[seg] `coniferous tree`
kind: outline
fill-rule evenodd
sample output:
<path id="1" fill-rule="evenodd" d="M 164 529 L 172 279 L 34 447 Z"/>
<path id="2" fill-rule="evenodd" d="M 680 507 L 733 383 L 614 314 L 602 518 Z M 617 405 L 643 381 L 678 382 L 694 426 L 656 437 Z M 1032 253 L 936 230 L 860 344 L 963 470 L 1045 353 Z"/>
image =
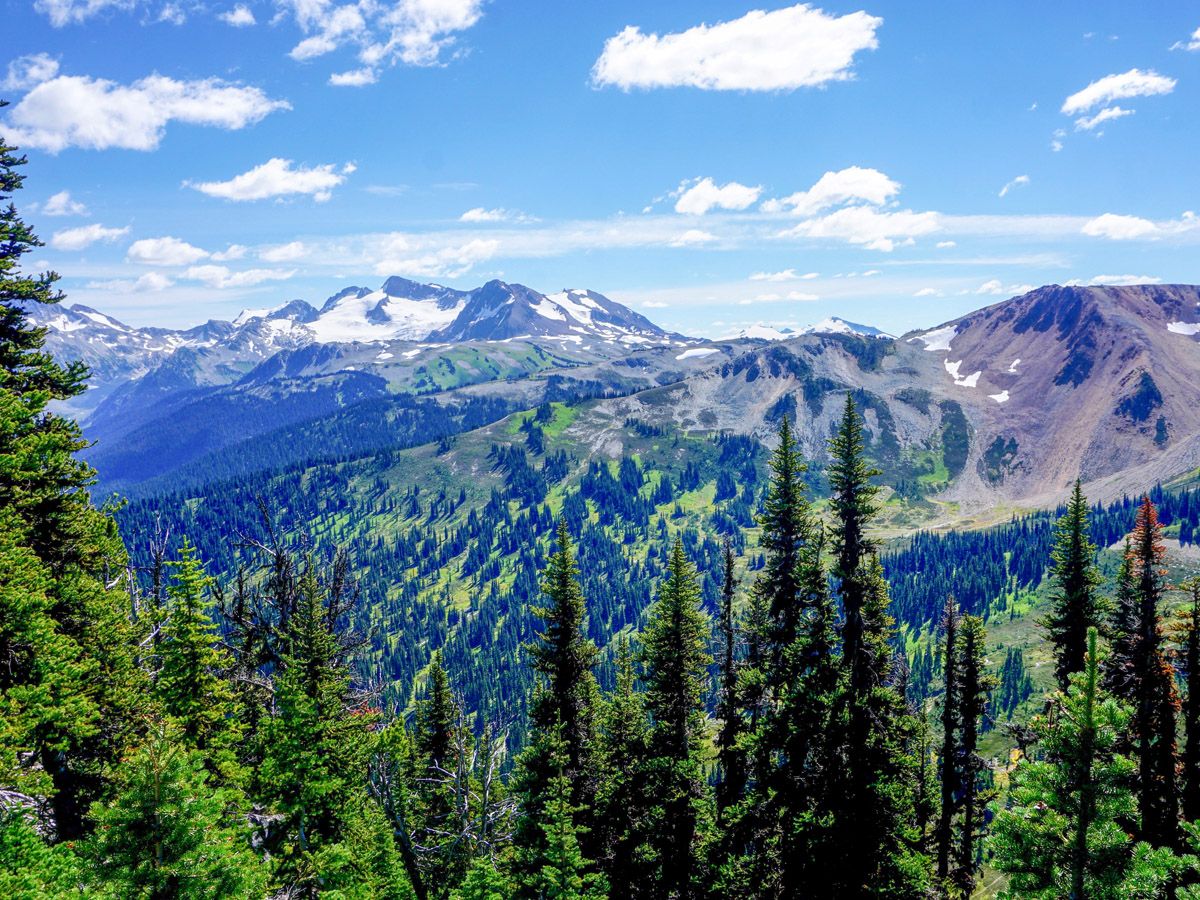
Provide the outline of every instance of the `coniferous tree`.
<path id="1" fill-rule="evenodd" d="M 282 670 L 276 680 L 275 714 L 266 725 L 264 758 L 258 773 L 258 790 L 264 801 L 284 817 L 273 848 L 279 860 L 279 879 L 312 892 L 324 878 L 347 879 L 351 871 L 369 872 L 376 836 L 386 826 L 366 797 L 367 769 L 373 746 L 373 713 L 351 693 L 346 656 L 349 644 L 337 614 L 347 601 L 342 592 L 347 589 L 334 568 L 323 582 L 316 562 L 307 558 L 298 585 L 298 606 L 289 621 Z M 391 878 L 375 872 L 372 877 Z"/>
<path id="2" fill-rule="evenodd" d="M 1055 529 L 1055 542 L 1052 554 L 1055 590 L 1052 609 L 1045 619 L 1045 625 L 1055 649 L 1055 671 L 1061 691 L 1067 689 L 1070 674 L 1082 669 L 1088 628 L 1101 626 L 1100 615 L 1096 590 L 1100 582 L 1094 563 L 1096 548 L 1090 539 L 1088 505 L 1082 491 L 1081 482 L 1076 480 L 1065 514 L 1058 522 Z"/>
<path id="3" fill-rule="evenodd" d="M 949 877 L 953 838 L 953 822 L 958 807 L 962 776 L 960 769 L 960 752 L 958 743 L 960 716 L 959 710 L 960 688 L 958 669 L 958 630 L 960 618 L 954 598 L 949 596 L 942 617 L 943 646 L 942 650 L 944 686 L 941 717 L 942 733 L 942 747 L 939 759 L 940 767 L 940 805 L 935 840 L 937 851 L 937 877 L 944 882 Z"/>
<path id="4" fill-rule="evenodd" d="M 87 446 L 76 423 L 49 411 L 50 402 L 70 399 L 85 390 L 86 367 L 80 364 L 59 365 L 44 348 L 46 331 L 30 322 L 30 307 L 59 303 L 63 296 L 53 287 L 58 277 L 53 271 L 32 276 L 21 271 L 21 257 L 43 245 L 10 201 L 25 179 L 19 170 L 27 161 L 0 137 L 0 529 L 16 535 L 43 567 L 44 613 L 55 625 L 44 641 L 24 645 L 29 668 L 20 673 L 21 690 L 38 685 L 42 696 L 35 711 L 31 693 L 24 698 L 27 725 L 36 719 L 36 726 L 25 732 L 29 753 L 49 783 L 54 833 L 59 840 L 74 840 L 85 834 L 85 811 L 103 792 L 110 765 L 137 735 L 145 684 L 134 660 L 132 630 L 126 614 L 129 599 L 120 582 L 110 585 L 107 577 L 124 569 L 127 558 L 111 517 L 92 507 L 88 491 L 94 473 L 76 454 Z"/>
<path id="5" fill-rule="evenodd" d="M 1180 645 L 1179 657 L 1187 680 L 1187 694 L 1182 708 L 1185 742 L 1182 757 L 1182 773 L 1181 810 L 1185 821 L 1196 822 L 1200 817 L 1200 577 L 1193 576 L 1180 584 L 1179 588 L 1189 595 L 1190 605 L 1179 611 L 1174 627 L 1175 638 Z"/>
<path id="6" fill-rule="evenodd" d="M 654 798 L 648 837 L 658 856 L 658 883 L 655 895 L 665 898 L 687 898 L 693 896 L 700 840 L 706 808 L 704 765 L 705 718 L 703 700 L 711 658 L 706 647 L 711 626 L 700 605 L 701 597 L 695 570 L 686 557 L 681 540 L 677 538 L 671 552 L 667 574 L 642 636 L 642 659 L 645 671 L 646 705 L 652 723 L 647 764 L 648 784 Z"/>
<path id="7" fill-rule="evenodd" d="M 431 897 L 442 898 L 448 896 L 451 887 L 463 878 L 469 858 L 459 840 L 460 834 L 452 820 L 457 814 L 454 778 L 459 764 L 454 757 L 463 735 L 459 733 L 460 708 L 452 693 L 441 651 L 436 651 L 430 663 L 426 697 L 418 703 L 415 742 L 418 769 L 415 780 L 422 848 L 422 879 Z"/>
<path id="8" fill-rule="evenodd" d="M 554 553 L 550 557 L 541 583 L 546 604 L 533 610 L 544 625 L 537 641 L 529 646 L 530 665 L 537 679 L 529 709 L 530 741 L 520 760 L 515 787 L 523 805 L 514 840 L 517 846 L 516 873 L 525 897 L 536 884 L 550 850 L 543 825 L 547 818 L 554 779 L 564 778 L 571 791 L 566 806 L 571 809 L 585 858 L 591 860 L 594 846 L 593 813 L 598 779 L 594 764 L 596 741 L 597 689 L 593 671 L 598 651 L 585 634 L 586 608 L 565 519 L 559 522 Z"/>
<path id="9" fill-rule="evenodd" d="M 955 855 L 953 882 L 964 897 L 972 895 L 980 863 L 979 852 L 986 819 L 986 807 L 993 795 L 984 780 L 987 772 L 983 758 L 978 753 L 980 728 L 989 705 L 990 694 L 996 681 L 987 671 L 985 626 L 980 616 L 963 616 L 957 643 L 958 667 L 957 707 L 960 735 L 961 821 Z"/>
<path id="10" fill-rule="evenodd" d="M 716 742 L 719 777 L 716 792 L 716 799 L 718 816 L 741 799 L 744 791 L 746 778 L 744 748 L 739 745 L 744 723 L 740 706 L 738 688 L 740 661 L 738 657 L 739 628 L 734 607 L 737 585 L 735 570 L 735 558 L 731 542 L 726 537 L 722 550 L 723 571 L 720 614 L 718 622 L 720 659 L 719 690 L 717 717 L 721 723 Z"/>
<path id="11" fill-rule="evenodd" d="M 1165 587 L 1165 552 L 1156 508 L 1147 496 L 1138 511 L 1132 539 L 1132 564 L 1138 613 L 1133 665 L 1136 688 L 1136 703 L 1132 727 L 1138 758 L 1139 811 L 1141 818 L 1141 837 L 1154 846 L 1174 847 L 1178 841 L 1178 798 L 1176 778 L 1176 714 L 1178 702 L 1173 668 L 1165 657 L 1159 608 Z"/>
<path id="12" fill-rule="evenodd" d="M 1136 702 L 1135 649 L 1138 637 L 1138 623 L 1139 608 L 1134 575 L 1134 558 L 1131 538 L 1127 536 L 1116 580 L 1116 590 L 1107 628 L 1110 649 L 1103 666 L 1103 689 L 1122 702 L 1131 705 Z"/>
<path id="13" fill-rule="evenodd" d="M 878 510 L 876 486 L 870 481 L 877 473 L 866 461 L 862 422 L 852 398 L 848 394 L 840 427 L 829 445 L 832 458 L 829 468 L 835 577 L 843 609 L 842 646 L 842 690 L 837 700 L 840 758 L 833 768 L 833 857 L 822 870 L 831 881 L 826 888 L 834 897 L 912 895 L 924 890 L 928 864 L 915 833 L 914 793 L 915 765 L 910 752 L 915 726 L 894 673 L 895 623 L 889 612 L 889 594 L 874 542 L 865 531 Z"/>
<path id="14" fill-rule="evenodd" d="M 649 805 L 645 782 L 650 735 L 643 694 L 637 691 L 633 656 L 627 640 L 621 636 L 617 648 L 615 690 L 606 699 L 601 712 L 598 763 L 603 774 L 597 796 L 595 823 L 598 833 L 599 861 L 613 895 L 633 898 L 647 895 L 653 883 L 652 874 L 657 861 L 648 837 Z"/>
<path id="15" fill-rule="evenodd" d="M 235 694 L 226 676 L 231 666 L 228 656 L 216 646 L 216 628 L 206 611 L 206 594 L 214 580 L 206 576 L 193 546 L 185 538 L 177 562 L 170 564 L 174 571 L 173 583 L 167 588 L 168 614 L 162 626 L 158 643 L 160 658 L 154 682 L 154 692 L 166 716 L 179 728 L 179 741 L 204 754 L 212 771 L 228 781 L 237 780 L 239 776 L 234 747 L 239 735 Z"/>
<path id="16" fill-rule="evenodd" d="M 171 728 L 155 728 L 146 742 L 121 763 L 115 797 L 91 810 L 98 827 L 88 849 L 100 881 L 97 886 L 102 896 L 143 897 L 151 900 L 240 898 L 264 895 L 267 868 L 251 848 L 244 808 L 239 806 L 241 796 L 212 785 L 201 752 L 186 748 Z"/>
<path id="17" fill-rule="evenodd" d="M 1053 701 L 1050 714 L 1036 717 L 1033 724 L 1046 755 L 1040 760 L 1024 759 L 1013 772 L 1006 805 L 996 813 L 989 844 L 994 866 L 1010 878 L 1006 897 L 1051 900 L 1067 897 L 1119 900 L 1132 896 L 1154 897 L 1179 868 L 1179 861 L 1168 848 L 1153 848 L 1144 842 L 1135 844 L 1122 823 L 1137 816 L 1137 794 L 1129 787 L 1138 765 L 1118 752 L 1119 738 L 1131 719 L 1127 708 L 1103 692 L 1099 685 L 1099 665 L 1096 630 L 1089 631 L 1084 671 L 1073 674 L 1067 694 Z"/>

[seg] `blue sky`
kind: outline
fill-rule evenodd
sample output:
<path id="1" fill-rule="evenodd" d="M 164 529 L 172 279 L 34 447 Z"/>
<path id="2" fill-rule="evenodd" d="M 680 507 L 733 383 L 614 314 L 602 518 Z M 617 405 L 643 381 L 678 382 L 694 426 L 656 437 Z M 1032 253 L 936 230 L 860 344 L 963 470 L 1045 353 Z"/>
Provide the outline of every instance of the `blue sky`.
<path id="1" fill-rule="evenodd" d="M 934 324 L 1044 282 L 1200 281 L 1200 165 L 1200 3 L 835 3 L 793 7 L 732 3 L 569 3 L 526 0 L 166 0 L 8 0 L 0 131 L 29 152 L 28 181 L 18 203 L 49 245 L 35 259 L 60 271 L 69 297 L 138 324 L 189 324 L 299 297 L 318 303 L 346 284 L 375 285 L 388 273 L 467 288 L 497 277 L 538 288 L 591 287 L 685 333 L 717 336 L 746 324 L 803 325 L 834 314 L 896 332 Z"/>

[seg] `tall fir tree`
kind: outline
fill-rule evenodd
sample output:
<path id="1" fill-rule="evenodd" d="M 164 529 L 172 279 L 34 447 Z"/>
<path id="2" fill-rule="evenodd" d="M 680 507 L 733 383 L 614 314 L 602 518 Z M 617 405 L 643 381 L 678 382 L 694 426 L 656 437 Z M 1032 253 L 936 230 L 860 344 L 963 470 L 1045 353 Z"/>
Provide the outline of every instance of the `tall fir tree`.
<path id="1" fill-rule="evenodd" d="M 962 778 L 960 763 L 959 732 L 960 714 L 959 710 L 960 688 L 958 665 L 958 636 L 960 617 L 954 596 L 948 596 L 942 618 L 942 668 L 944 681 L 941 718 L 942 734 L 942 748 L 939 756 L 940 778 L 940 798 L 939 815 L 934 837 L 937 855 L 937 877 L 944 883 L 949 876 L 953 842 L 953 823 L 960 801 Z"/>
<path id="2" fill-rule="evenodd" d="M 656 848 L 659 862 L 657 897 L 682 899 L 693 897 L 698 887 L 700 846 L 708 802 L 704 772 L 706 743 L 704 697 L 711 658 L 707 648 L 711 625 L 701 606 L 701 595 L 696 573 L 685 553 L 681 539 L 677 538 L 670 553 L 668 570 L 642 636 L 642 657 L 646 687 L 646 705 L 652 723 L 646 779 L 655 799 L 648 841 Z"/>
<path id="3" fill-rule="evenodd" d="M 602 774 L 596 804 L 595 826 L 597 830 L 598 860 L 613 895 L 632 898 L 646 896 L 653 885 L 653 873 L 658 860 L 648 838 L 650 799 L 644 786 L 650 747 L 650 733 L 643 694 L 638 690 L 633 654 L 626 637 L 618 638 L 616 658 L 616 682 L 613 692 L 605 699 L 600 716 L 598 763 Z"/>
<path id="4" fill-rule="evenodd" d="M 1129 709 L 1104 693 L 1099 684 L 1099 656 L 1096 630 L 1089 631 L 1084 671 L 1073 674 L 1067 693 L 1053 700 L 1049 714 L 1035 717 L 1033 725 L 1044 752 L 1041 760 L 1023 759 L 1013 773 L 1005 806 L 997 812 L 989 842 L 993 866 L 1009 878 L 1004 897 L 1040 900 L 1059 900 L 1065 896 L 1101 900 L 1159 896 L 1181 865 L 1171 850 L 1134 842 L 1124 824 L 1137 816 L 1137 798 L 1131 784 L 1138 765 L 1118 751 L 1120 738 L 1130 721 Z"/>
<path id="5" fill-rule="evenodd" d="M 586 637 L 586 604 L 565 518 L 558 525 L 555 550 L 551 555 L 541 582 L 546 604 L 533 610 L 543 625 L 537 640 L 526 648 L 536 680 L 529 712 L 529 742 L 519 761 L 514 788 L 523 803 L 515 837 L 517 852 L 514 862 L 518 881 L 528 890 L 547 861 L 550 849 L 543 826 L 552 798 L 552 781 L 561 777 L 570 785 L 569 802 L 586 859 L 593 860 L 598 854 L 592 824 L 598 781 L 594 760 L 596 742 L 598 691 L 593 671 L 597 656 L 596 646 Z"/>
<path id="6" fill-rule="evenodd" d="M 741 799 L 745 790 L 746 768 L 744 749 L 740 744 L 744 725 L 738 690 L 740 664 L 738 649 L 740 633 L 735 607 L 737 584 L 735 569 L 735 557 L 731 541 L 726 537 L 722 547 L 722 582 L 717 644 L 720 652 L 719 692 L 716 715 L 721 724 L 716 740 L 719 781 L 715 792 L 718 816 Z"/>
<path id="7" fill-rule="evenodd" d="M 879 473 L 867 463 L 862 421 L 852 397 L 848 394 L 839 428 L 830 443 L 831 461 L 828 470 L 831 492 L 833 571 L 843 611 L 841 693 L 836 702 L 840 740 L 839 758 L 832 767 L 832 856 L 822 870 L 829 881 L 825 888 L 832 896 L 855 897 L 917 894 L 926 889 L 929 865 L 915 833 L 914 788 L 917 773 L 911 753 L 916 727 L 895 674 L 893 642 L 896 638 L 886 580 L 867 527 L 878 511 L 877 488 L 870 480 Z"/>
<path id="8" fill-rule="evenodd" d="M 217 630 L 207 611 L 208 592 L 213 582 L 205 573 L 194 547 L 185 539 L 181 547 L 179 560 L 171 564 L 174 579 L 167 589 L 168 603 L 166 621 L 161 625 L 158 666 L 154 680 L 154 693 L 167 717 L 178 726 L 180 742 L 203 753 L 212 772 L 229 783 L 241 778 L 235 750 L 240 734 L 237 699 L 227 677 L 232 665 L 228 655 L 217 647 Z"/>
<path id="9" fill-rule="evenodd" d="M 1181 794 L 1181 812 L 1186 821 L 1194 823 L 1200 820 L 1200 577 L 1192 576 L 1177 587 L 1188 595 L 1188 604 L 1178 612 L 1173 629 L 1175 638 L 1179 646 L 1178 656 L 1186 679 L 1187 690 L 1182 710 L 1185 743 L 1181 760 L 1182 789 Z"/>
<path id="10" fill-rule="evenodd" d="M 973 893 L 981 861 L 981 842 L 985 829 L 987 804 L 992 800 L 993 793 L 986 780 L 988 770 L 979 750 L 980 733 L 996 680 L 988 671 L 986 655 L 986 630 L 981 616 L 963 616 L 957 643 L 958 666 L 957 706 L 958 716 L 961 790 L 962 794 L 960 824 L 954 864 L 953 881 L 963 897 L 970 897 Z"/>
<path id="11" fill-rule="evenodd" d="M 135 749 L 121 765 L 114 797 L 92 809 L 98 828 L 87 849 L 101 882 L 98 886 L 101 896 L 142 897 L 152 900 L 224 900 L 265 895 L 267 867 L 253 850 L 242 796 L 212 785 L 202 752 L 186 747 L 174 726 L 155 726 L 143 745 Z"/>
<path id="12" fill-rule="evenodd" d="M 55 623 L 51 641 L 27 645 L 29 673 L 46 689 L 54 682 L 52 703 L 68 715 L 43 715 L 51 708 L 43 705 L 36 727 L 26 733 L 32 755 L 48 782 L 54 833 L 59 840 L 77 839 L 86 832 L 85 810 L 103 793 L 107 773 L 125 747 L 137 738 L 146 681 L 135 663 L 133 632 L 126 615 L 129 599 L 121 579 L 110 585 L 109 578 L 126 567 L 126 555 L 111 517 L 92 506 L 88 490 L 95 474 L 77 454 L 87 446 L 76 423 L 50 411 L 49 403 L 70 399 L 84 391 L 87 368 L 80 364 L 59 365 L 45 349 L 46 330 L 31 323 L 29 308 L 61 302 L 56 273 L 26 274 L 21 271 L 22 257 L 43 245 L 10 200 L 23 183 L 26 158 L 0 137 L 0 505 L 0 527 L 15 533 L 44 567 L 45 614 Z"/>
<path id="13" fill-rule="evenodd" d="M 1097 590 L 1101 580 L 1095 568 L 1096 548 L 1090 538 L 1089 509 L 1079 479 L 1074 485 L 1066 512 L 1056 524 L 1054 546 L 1052 551 L 1054 592 L 1051 610 L 1044 621 L 1055 651 L 1055 672 L 1061 690 L 1066 690 L 1071 673 L 1082 670 L 1087 630 L 1102 625 Z"/>
<path id="14" fill-rule="evenodd" d="M 1110 649 L 1103 665 L 1102 684 L 1104 690 L 1122 702 L 1131 705 L 1136 702 L 1135 648 L 1138 640 L 1138 623 L 1139 607 L 1134 574 L 1134 557 L 1131 537 L 1127 537 L 1116 578 L 1115 595 L 1105 631 Z"/>
<path id="15" fill-rule="evenodd" d="M 1139 811 L 1141 818 L 1140 836 L 1155 847 L 1175 847 L 1179 842 L 1176 725 L 1178 702 L 1174 669 L 1165 657 L 1159 610 L 1165 588 L 1165 550 L 1156 508 L 1149 497 L 1145 497 L 1137 513 L 1132 540 L 1132 565 L 1138 613 L 1133 665 L 1136 688 L 1136 702 L 1132 727 L 1138 758 Z"/>

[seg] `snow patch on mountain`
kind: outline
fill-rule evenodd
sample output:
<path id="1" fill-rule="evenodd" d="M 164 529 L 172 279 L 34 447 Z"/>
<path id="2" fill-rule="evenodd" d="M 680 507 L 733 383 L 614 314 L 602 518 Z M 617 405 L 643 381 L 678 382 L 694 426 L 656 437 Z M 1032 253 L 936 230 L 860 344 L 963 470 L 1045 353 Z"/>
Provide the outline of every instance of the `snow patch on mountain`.
<path id="1" fill-rule="evenodd" d="M 947 351 L 951 349 L 951 342 L 957 331 L 957 325 L 952 324 L 916 335 L 908 340 L 912 342 L 923 341 L 926 351 Z"/>

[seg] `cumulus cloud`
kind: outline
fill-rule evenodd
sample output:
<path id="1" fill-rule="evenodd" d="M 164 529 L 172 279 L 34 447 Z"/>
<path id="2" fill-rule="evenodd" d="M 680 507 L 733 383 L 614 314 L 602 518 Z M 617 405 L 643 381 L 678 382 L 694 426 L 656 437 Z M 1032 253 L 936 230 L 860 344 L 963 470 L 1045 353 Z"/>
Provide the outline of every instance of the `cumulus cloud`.
<path id="1" fill-rule="evenodd" d="M 103 281 L 91 281 L 84 286 L 89 289 L 120 293 L 142 293 L 163 291 L 173 285 L 172 279 L 167 276 L 157 272 L 150 272 L 142 275 L 135 279 L 118 279 Z"/>
<path id="2" fill-rule="evenodd" d="M 1019 175 L 1004 185 L 999 192 L 998 196 L 1003 198 L 1013 189 L 1020 186 L 1025 186 L 1030 183 L 1030 179 L 1028 175 Z"/>
<path id="3" fill-rule="evenodd" d="M 378 72 L 369 66 L 343 72 L 330 74 L 329 84 L 333 86 L 350 87 L 361 87 L 376 83 L 378 79 Z"/>
<path id="4" fill-rule="evenodd" d="M 250 201 L 294 195 L 310 195 L 318 202 L 328 201 L 332 195 L 332 189 L 342 184 L 353 169 L 351 165 L 343 166 L 339 171 L 333 163 L 311 167 L 295 166 L 291 159 L 273 158 L 264 163 L 227 181 L 195 183 L 185 180 L 184 185 L 208 195 L 234 201 Z"/>
<path id="5" fill-rule="evenodd" d="M 1011 284 L 1006 287 L 999 279 L 992 279 L 985 282 L 976 289 L 974 293 L 978 295 L 1003 295 L 1014 296 L 1026 293 L 1034 289 L 1034 286 L 1027 284 Z"/>
<path id="6" fill-rule="evenodd" d="M 237 260 L 244 258 L 249 249 L 245 246 L 240 244 L 232 243 L 223 251 L 215 252 L 211 254 L 211 259 L 219 262 Z"/>
<path id="7" fill-rule="evenodd" d="M 872 207 L 850 206 L 802 222 L 780 233 L 779 237 L 835 238 L 876 250 L 890 253 L 899 244 L 910 244 L 917 238 L 940 230 L 941 226 L 938 214 L 934 212 L 892 211 L 880 211 Z"/>
<path id="8" fill-rule="evenodd" d="M 470 223 L 488 223 L 509 222 L 521 224 L 540 221 L 535 217 L 530 216 L 518 210 L 512 210 L 501 208 L 488 209 L 483 207 L 476 207 L 466 211 L 459 217 L 459 221 Z"/>
<path id="9" fill-rule="evenodd" d="M 709 176 L 682 182 L 670 195 L 677 198 L 674 208 L 676 212 L 689 215 L 703 215 L 713 208 L 733 210 L 742 210 L 753 204 L 761 194 L 762 188 L 758 186 L 751 187 L 732 181 L 720 187 Z"/>
<path id="10" fill-rule="evenodd" d="M 390 254 L 375 265 L 375 273 L 383 275 L 401 272 L 414 277 L 457 277 L 464 274 L 476 265 L 495 256 L 500 246 L 499 240 L 474 239 L 460 244 L 427 249 L 401 235 L 397 235 L 389 243 Z"/>
<path id="11" fill-rule="evenodd" d="M 299 241 L 293 241 L 288 243 L 269 247 L 261 249 L 258 253 L 259 258 L 267 262 L 285 262 L 298 260 L 304 258 L 309 252 L 305 245 Z"/>
<path id="12" fill-rule="evenodd" d="M 1101 237 L 1113 240 L 1128 240 L 1152 236 L 1158 233 L 1158 226 L 1152 221 L 1139 217 L 1109 213 L 1105 213 L 1086 222 L 1081 229 L 1083 234 L 1094 237 Z"/>
<path id="13" fill-rule="evenodd" d="M 297 60 L 310 60 L 349 46 L 356 48 L 361 67 L 330 76 L 330 83 L 339 86 L 362 86 L 376 82 L 381 67 L 400 63 L 416 66 L 441 65 L 445 52 L 453 48 L 459 34 L 475 25 L 482 16 L 483 0 L 400 0 L 392 4 L 381 4 L 368 0 L 338 5 L 334 0 L 283 0 L 282 6 L 290 12 L 306 37 L 293 48 L 290 55 Z"/>
<path id="14" fill-rule="evenodd" d="M 6 77 L 0 85 L 5 91 L 25 91 L 54 78 L 58 73 L 60 63 L 46 52 L 18 57 L 8 64 Z"/>
<path id="15" fill-rule="evenodd" d="M 152 75 L 128 85 L 84 76 L 58 76 L 34 86 L 9 112 L 6 125 L 10 141 L 56 153 L 69 147 L 93 149 L 119 148 L 148 151 L 158 147 L 170 121 L 234 130 L 256 123 L 273 111 L 291 108 L 287 102 L 269 98 L 261 89 L 214 79 L 182 81 L 159 75 Z"/>
<path id="16" fill-rule="evenodd" d="M 942 292 L 932 287 L 926 287 L 920 289 L 913 294 L 913 296 L 919 298 L 937 296 L 942 296 Z"/>
<path id="17" fill-rule="evenodd" d="M 52 195 L 42 206 L 40 211 L 43 215 L 55 217 L 64 216 L 85 216 L 90 213 L 84 203 L 73 200 L 68 190 L 64 190 Z"/>
<path id="18" fill-rule="evenodd" d="M 948 249 L 956 247 L 957 245 L 956 241 L 950 240 L 940 241 L 935 244 L 937 249 Z"/>
<path id="19" fill-rule="evenodd" d="M 803 4 L 773 11 L 753 10 L 741 18 L 713 25 L 701 24 L 678 33 L 643 33 L 637 26 L 629 26 L 607 41 L 591 72 L 597 86 L 614 86 L 623 89 L 687 86 L 710 90 L 789 90 L 851 79 L 856 53 L 878 47 L 876 32 L 884 20 L 861 11 L 840 16 Z"/>
<path id="20" fill-rule="evenodd" d="M 218 18 L 231 26 L 240 28 L 252 26 L 256 24 L 256 19 L 252 11 L 245 4 L 238 4 L 232 9 L 219 14 Z"/>
<path id="21" fill-rule="evenodd" d="M 165 237 L 141 239 L 133 243 L 127 251 L 127 259 L 131 262 L 155 266 L 181 266 L 190 265 L 209 256 L 208 252 L 176 237 L 164 236 Z"/>
<path id="22" fill-rule="evenodd" d="M 1092 116 L 1081 117 L 1075 120 L 1076 130 L 1090 131 L 1096 129 L 1100 124 L 1135 114 L 1134 110 L 1123 108 L 1119 106 L 1105 107 Z"/>
<path id="23" fill-rule="evenodd" d="M 684 247 L 695 246 L 713 242 L 718 240 L 718 237 L 710 232 L 698 229 L 688 229 L 669 241 L 669 246 L 676 247 Z"/>
<path id="24" fill-rule="evenodd" d="M 216 289 L 223 289 L 253 286 L 268 281 L 288 280 L 295 275 L 295 270 L 252 269 L 234 272 L 224 265 L 205 264 L 207 265 L 192 266 L 185 270 L 180 278 L 197 281 Z"/>
<path id="25" fill-rule="evenodd" d="M 131 230 L 127 227 L 119 228 L 104 227 L 98 223 L 74 228 L 62 230 L 54 233 L 49 242 L 52 248 L 62 251 L 79 251 L 99 242 L 110 243 L 127 234 Z"/>
<path id="26" fill-rule="evenodd" d="M 786 197 L 765 201 L 762 209 L 767 212 L 790 210 L 798 215 L 811 215 L 831 207 L 847 203 L 863 202 L 875 205 L 884 205 L 900 191 L 900 184 L 876 169 L 853 166 L 836 171 L 827 171 L 809 190 L 794 193 Z"/>

